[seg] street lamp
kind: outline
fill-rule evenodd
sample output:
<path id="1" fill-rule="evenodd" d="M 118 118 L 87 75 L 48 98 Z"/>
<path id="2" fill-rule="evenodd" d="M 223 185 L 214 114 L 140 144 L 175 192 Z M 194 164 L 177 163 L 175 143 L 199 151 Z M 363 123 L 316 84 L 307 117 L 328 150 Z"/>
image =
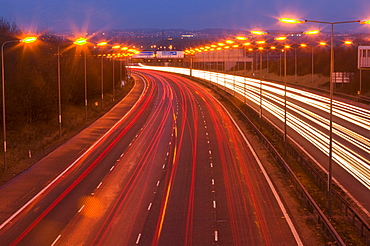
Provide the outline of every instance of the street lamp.
<path id="1" fill-rule="evenodd" d="M 112 56 L 112 100 L 114 103 L 115 99 L 115 65 L 114 60 L 115 56 Z"/>
<path id="2" fill-rule="evenodd" d="M 267 32 L 261 31 L 255 30 L 257 31 L 251 31 L 252 34 L 257 35 L 266 35 L 269 33 Z"/>
<path id="3" fill-rule="evenodd" d="M 289 45 L 284 45 L 284 139 L 283 137 L 284 144 L 286 144 L 287 132 L 287 60 L 286 53 L 287 55 L 287 50 L 291 48 L 291 46 Z M 286 145 L 284 149 L 286 150 Z"/>
<path id="4" fill-rule="evenodd" d="M 62 134 L 62 118 L 61 101 L 61 73 L 60 56 L 60 45 L 59 43 L 57 50 L 57 67 L 58 65 L 57 71 L 58 83 L 57 81 L 58 93 L 58 115 L 59 133 L 59 138 L 61 138 Z"/>
<path id="5" fill-rule="evenodd" d="M 115 70 L 114 57 L 116 56 L 112 55 L 112 78 L 113 76 L 112 83 L 112 101 L 115 101 Z M 121 49 L 121 46 L 120 45 L 116 45 L 111 48 L 113 49 Z"/>
<path id="6" fill-rule="evenodd" d="M 269 74 L 269 52 L 267 52 L 267 74 Z M 277 47 L 275 46 L 270 46 L 270 51 L 273 51 L 277 49 Z"/>
<path id="7" fill-rule="evenodd" d="M 311 82 L 313 83 L 314 66 L 314 46 L 311 46 Z M 299 47 L 303 48 L 307 48 L 309 46 L 305 43 L 301 43 L 300 45 L 299 43 Z M 296 65 L 296 73 L 298 73 L 298 65 Z M 296 80 L 295 78 L 295 82 L 297 82 Z M 297 62 L 297 60 L 294 61 Z M 296 57 L 295 58 L 296 60 Z"/>
<path id="8" fill-rule="evenodd" d="M 7 168 L 7 160 L 6 156 L 7 150 L 6 126 L 6 119 L 5 90 L 5 74 L 4 55 L 4 48 L 5 44 L 18 42 L 25 43 L 32 43 L 36 41 L 38 37 L 26 37 L 26 38 L 19 40 L 20 39 L 6 41 L 2 44 L 1 49 L 1 60 L 2 68 L 1 66 L 2 78 L 2 101 L 3 129 L 3 141 L 4 161 L 4 170 L 8 169 Z"/>
<path id="9" fill-rule="evenodd" d="M 359 96 L 361 95 L 362 87 L 362 69 L 363 71 L 362 67 L 359 67 L 359 90 L 357 91 L 357 95 Z M 352 45 L 356 45 L 352 42 L 354 41 L 349 40 L 345 40 L 344 42 L 343 40 L 344 45 L 350 46 Z"/>
<path id="10" fill-rule="evenodd" d="M 327 190 L 328 194 L 328 216 L 331 217 L 332 215 L 332 163 L 333 131 L 333 84 L 334 62 L 334 25 L 338 24 L 355 23 L 366 24 L 370 24 L 370 20 L 366 20 L 362 21 L 363 20 L 346 21 L 330 22 L 310 20 L 295 19 L 289 18 L 280 18 L 279 20 L 280 22 L 293 24 L 310 22 L 314 23 L 327 24 L 331 25 L 330 58 L 330 93 L 329 98 L 330 96 L 329 125 L 329 156 L 328 179 L 328 186 Z"/>
<path id="11" fill-rule="evenodd" d="M 104 98 L 104 73 L 103 58 L 103 54 L 101 51 L 101 105 L 102 103 L 101 107 L 103 108 Z M 101 42 L 97 44 L 101 49 L 102 52 L 102 48 L 108 44 L 108 43 L 104 41 L 105 42 Z"/>
<path id="12" fill-rule="evenodd" d="M 260 55 L 259 61 L 260 69 L 260 100 L 260 126 L 262 129 L 262 111 L 263 109 L 262 102 L 263 104 L 262 99 L 263 94 L 262 85 L 262 78 L 263 80 L 262 71 L 262 53 L 264 49 L 262 46 L 258 47 L 258 48 Z M 264 44 L 266 42 L 264 41 L 257 41 L 256 43 L 260 44 Z"/>
<path id="13" fill-rule="evenodd" d="M 87 120 L 88 101 L 87 92 L 87 74 L 86 57 L 86 49 L 84 52 L 84 87 L 85 105 L 85 120 Z M 73 43 L 79 46 L 82 46 L 87 44 L 87 39 L 85 38 L 79 38 Z"/>

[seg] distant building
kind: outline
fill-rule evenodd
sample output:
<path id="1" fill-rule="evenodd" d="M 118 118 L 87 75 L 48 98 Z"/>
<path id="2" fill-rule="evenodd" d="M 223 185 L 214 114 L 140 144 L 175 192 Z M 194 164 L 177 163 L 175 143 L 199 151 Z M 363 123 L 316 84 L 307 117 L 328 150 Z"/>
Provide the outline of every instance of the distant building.
<path id="1" fill-rule="evenodd" d="M 183 34 L 181 37 L 181 39 L 194 38 L 194 34 Z"/>

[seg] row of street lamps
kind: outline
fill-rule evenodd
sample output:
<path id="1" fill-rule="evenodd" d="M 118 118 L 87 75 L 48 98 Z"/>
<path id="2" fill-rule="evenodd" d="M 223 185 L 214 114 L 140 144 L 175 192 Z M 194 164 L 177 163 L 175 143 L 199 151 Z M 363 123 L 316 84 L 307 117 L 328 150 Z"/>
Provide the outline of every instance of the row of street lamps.
<path id="1" fill-rule="evenodd" d="M 3 140 L 4 162 L 3 166 L 5 171 L 7 168 L 7 143 L 6 120 L 6 112 L 5 89 L 5 75 L 4 52 L 4 46 L 9 43 L 14 43 L 19 42 L 27 44 L 35 42 L 38 38 L 33 36 L 31 37 L 27 37 L 23 39 L 18 39 L 6 41 L 1 45 L 1 57 L 2 91 L 2 107 L 3 129 Z M 59 135 L 61 139 L 62 133 L 62 118 L 61 95 L 61 69 L 60 60 L 61 52 L 59 43 L 57 50 L 57 64 L 58 68 L 57 72 L 58 94 L 58 113 Z M 113 102 L 114 100 L 114 58 L 117 57 L 121 58 L 122 57 L 126 58 L 138 53 L 140 52 L 133 48 L 127 46 L 121 47 L 121 53 L 115 54 L 110 54 L 106 57 L 112 59 L 113 63 Z M 85 115 L 85 119 L 87 119 L 88 113 L 87 80 L 86 50 L 84 52 L 84 87 Z M 84 46 L 88 44 L 88 40 L 85 38 L 78 38 L 72 43 L 78 46 Z M 101 54 L 102 69 L 101 72 L 102 102 L 102 106 L 103 104 L 103 54 Z M 96 45 L 101 47 L 107 45 L 109 42 L 102 42 Z M 115 49 L 120 48 L 120 46 L 114 46 L 111 48 Z"/>
<path id="2" fill-rule="evenodd" d="M 333 79 L 334 69 L 334 25 L 341 24 L 351 23 L 370 24 L 370 20 L 364 20 L 344 21 L 332 22 L 309 20 L 303 20 L 288 18 L 282 18 L 278 20 L 284 23 L 296 24 L 310 22 L 314 23 L 327 24 L 331 26 L 330 45 L 330 78 L 329 101 L 330 106 L 329 113 L 329 134 L 328 155 L 329 159 L 328 172 L 328 184 L 327 188 L 328 202 L 328 216 L 332 217 L 332 187 L 333 143 L 333 97 L 334 83 Z M 236 44 L 232 40 L 228 40 L 219 43 L 186 50 L 184 54 L 193 55 L 197 52 L 211 51 L 216 50 L 214 51 L 225 49 L 245 47 L 251 46 L 251 42 L 247 42 L 247 37 L 236 37 L 237 40 L 245 42 L 240 45 Z M 286 100 L 286 50 L 291 48 L 291 46 L 285 43 L 284 48 L 284 113 L 284 143 L 286 139 L 286 113 L 287 115 Z M 262 50 L 264 49 L 262 45 L 266 42 L 262 40 L 260 41 L 255 41 L 255 47 L 260 53 L 260 69 L 262 73 Z M 264 35 L 272 33 L 261 31 L 253 31 L 250 33 L 257 35 Z M 312 62 L 312 79 L 313 81 L 314 68 L 313 51 L 314 47 L 312 45 Z M 301 34 L 318 34 L 320 31 L 314 30 L 312 31 L 305 32 Z M 287 32 L 284 37 L 275 38 L 276 41 L 282 41 L 286 40 Z M 296 47 L 295 50 L 295 73 L 297 73 L 296 54 Z M 300 44 L 299 47 L 305 48 L 308 44 Z M 345 41 L 344 44 L 351 45 L 352 41 Z M 260 95 L 261 100 L 260 107 L 262 107 L 262 91 L 261 90 Z M 320 42 L 320 45 L 327 46 L 327 42 Z M 271 46 L 270 49 L 276 49 L 276 46 Z M 253 51 L 253 48 L 248 48 L 249 51 Z M 260 117 L 262 114 L 262 108 L 260 110 Z"/>
<path id="3" fill-rule="evenodd" d="M 334 25 L 340 24 L 355 23 L 366 24 L 370 24 L 370 20 L 363 20 L 345 21 L 331 22 L 311 20 L 307 20 L 288 18 L 282 18 L 278 19 L 283 23 L 294 24 L 298 24 L 310 22 L 314 23 L 327 24 L 331 26 L 330 53 L 330 87 L 329 98 L 330 102 L 329 117 L 329 151 L 328 180 L 327 193 L 328 191 L 328 216 L 331 217 L 332 215 L 332 175 L 333 177 L 332 168 L 333 162 L 332 158 L 333 152 L 333 97 L 334 83 L 333 79 L 334 69 Z"/>
<path id="4" fill-rule="evenodd" d="M 235 38 L 238 42 L 242 41 L 242 44 L 239 44 L 234 41 L 229 39 L 222 42 L 217 43 L 217 45 L 209 45 L 197 48 L 186 50 L 184 54 L 193 54 L 197 52 L 216 51 L 226 49 L 238 48 L 242 47 L 248 51 L 254 52 L 256 48 L 259 53 L 260 59 L 259 57 L 260 73 L 259 75 L 260 79 L 260 111 L 259 115 L 262 119 L 262 71 L 263 67 L 262 60 L 262 52 L 265 50 L 267 43 L 265 40 L 260 39 L 253 42 L 249 41 L 247 37 L 239 36 Z M 260 35 L 276 34 L 280 35 L 273 40 L 280 42 L 284 41 L 286 43 L 282 45 L 282 52 L 284 52 L 284 106 L 284 142 L 286 141 L 287 131 L 287 121 L 286 117 L 287 113 L 287 103 L 286 88 L 287 84 L 286 77 L 287 66 L 286 63 L 287 59 L 286 58 L 287 50 L 293 46 L 286 44 L 287 36 L 295 34 L 310 35 L 314 35 L 320 33 L 317 29 L 304 32 L 288 33 L 274 33 L 262 31 L 251 31 L 251 34 L 262 36 Z M 276 50 L 278 46 L 271 45 L 269 50 Z M 301 44 L 301 47 L 307 47 L 307 44 Z M 253 70 L 253 63 L 252 68 Z"/>

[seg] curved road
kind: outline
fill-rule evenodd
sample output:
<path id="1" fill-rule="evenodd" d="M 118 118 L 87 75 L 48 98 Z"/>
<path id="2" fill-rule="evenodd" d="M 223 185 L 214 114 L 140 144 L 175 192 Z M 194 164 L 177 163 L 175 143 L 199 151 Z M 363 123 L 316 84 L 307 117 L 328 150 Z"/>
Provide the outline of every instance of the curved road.
<path id="1" fill-rule="evenodd" d="M 329 127 L 329 114 L 330 102 L 327 96 L 289 86 L 286 89 L 286 118 L 285 115 L 284 85 L 277 83 L 251 78 L 209 71 L 193 69 L 191 73 L 193 77 L 204 79 L 238 98 L 261 115 L 283 133 L 285 128 L 284 123 L 286 119 L 287 136 L 297 146 L 310 157 L 323 172 L 328 173 L 329 159 L 329 142 L 330 138 Z M 366 216 L 370 216 L 370 198 L 369 194 L 370 184 L 370 141 L 369 137 L 370 117 L 370 109 L 367 105 L 334 97 L 333 104 L 332 160 L 333 166 L 333 181 L 353 200 Z M 187 68 L 146 66 L 141 65 L 141 69 L 150 69 L 160 71 L 165 71 L 189 75 L 191 71 Z"/>
<path id="2" fill-rule="evenodd" d="M 176 75 L 150 71 L 135 71 L 135 79 L 145 83 L 144 94 L 129 112 L 66 170 L 61 176 L 15 217 L 0 228 L 1 243 L 5 245 L 302 245 L 301 240 L 275 190 L 247 141 L 224 108 L 203 88 L 186 79 Z"/>

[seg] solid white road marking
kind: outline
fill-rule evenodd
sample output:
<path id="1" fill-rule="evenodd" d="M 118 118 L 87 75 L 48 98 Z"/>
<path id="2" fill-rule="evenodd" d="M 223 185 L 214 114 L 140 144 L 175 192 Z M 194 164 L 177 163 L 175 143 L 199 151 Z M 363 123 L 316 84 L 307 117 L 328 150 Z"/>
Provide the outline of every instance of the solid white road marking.
<path id="1" fill-rule="evenodd" d="M 51 245 L 52 246 L 54 246 L 60 238 L 61 236 L 62 235 L 58 235 L 58 236 Z"/>
<path id="2" fill-rule="evenodd" d="M 139 243 L 141 237 L 141 233 L 139 233 L 136 241 L 136 244 L 140 244 Z"/>
<path id="3" fill-rule="evenodd" d="M 82 211 L 85 206 L 84 204 L 78 211 L 79 214 L 81 211 Z"/>

